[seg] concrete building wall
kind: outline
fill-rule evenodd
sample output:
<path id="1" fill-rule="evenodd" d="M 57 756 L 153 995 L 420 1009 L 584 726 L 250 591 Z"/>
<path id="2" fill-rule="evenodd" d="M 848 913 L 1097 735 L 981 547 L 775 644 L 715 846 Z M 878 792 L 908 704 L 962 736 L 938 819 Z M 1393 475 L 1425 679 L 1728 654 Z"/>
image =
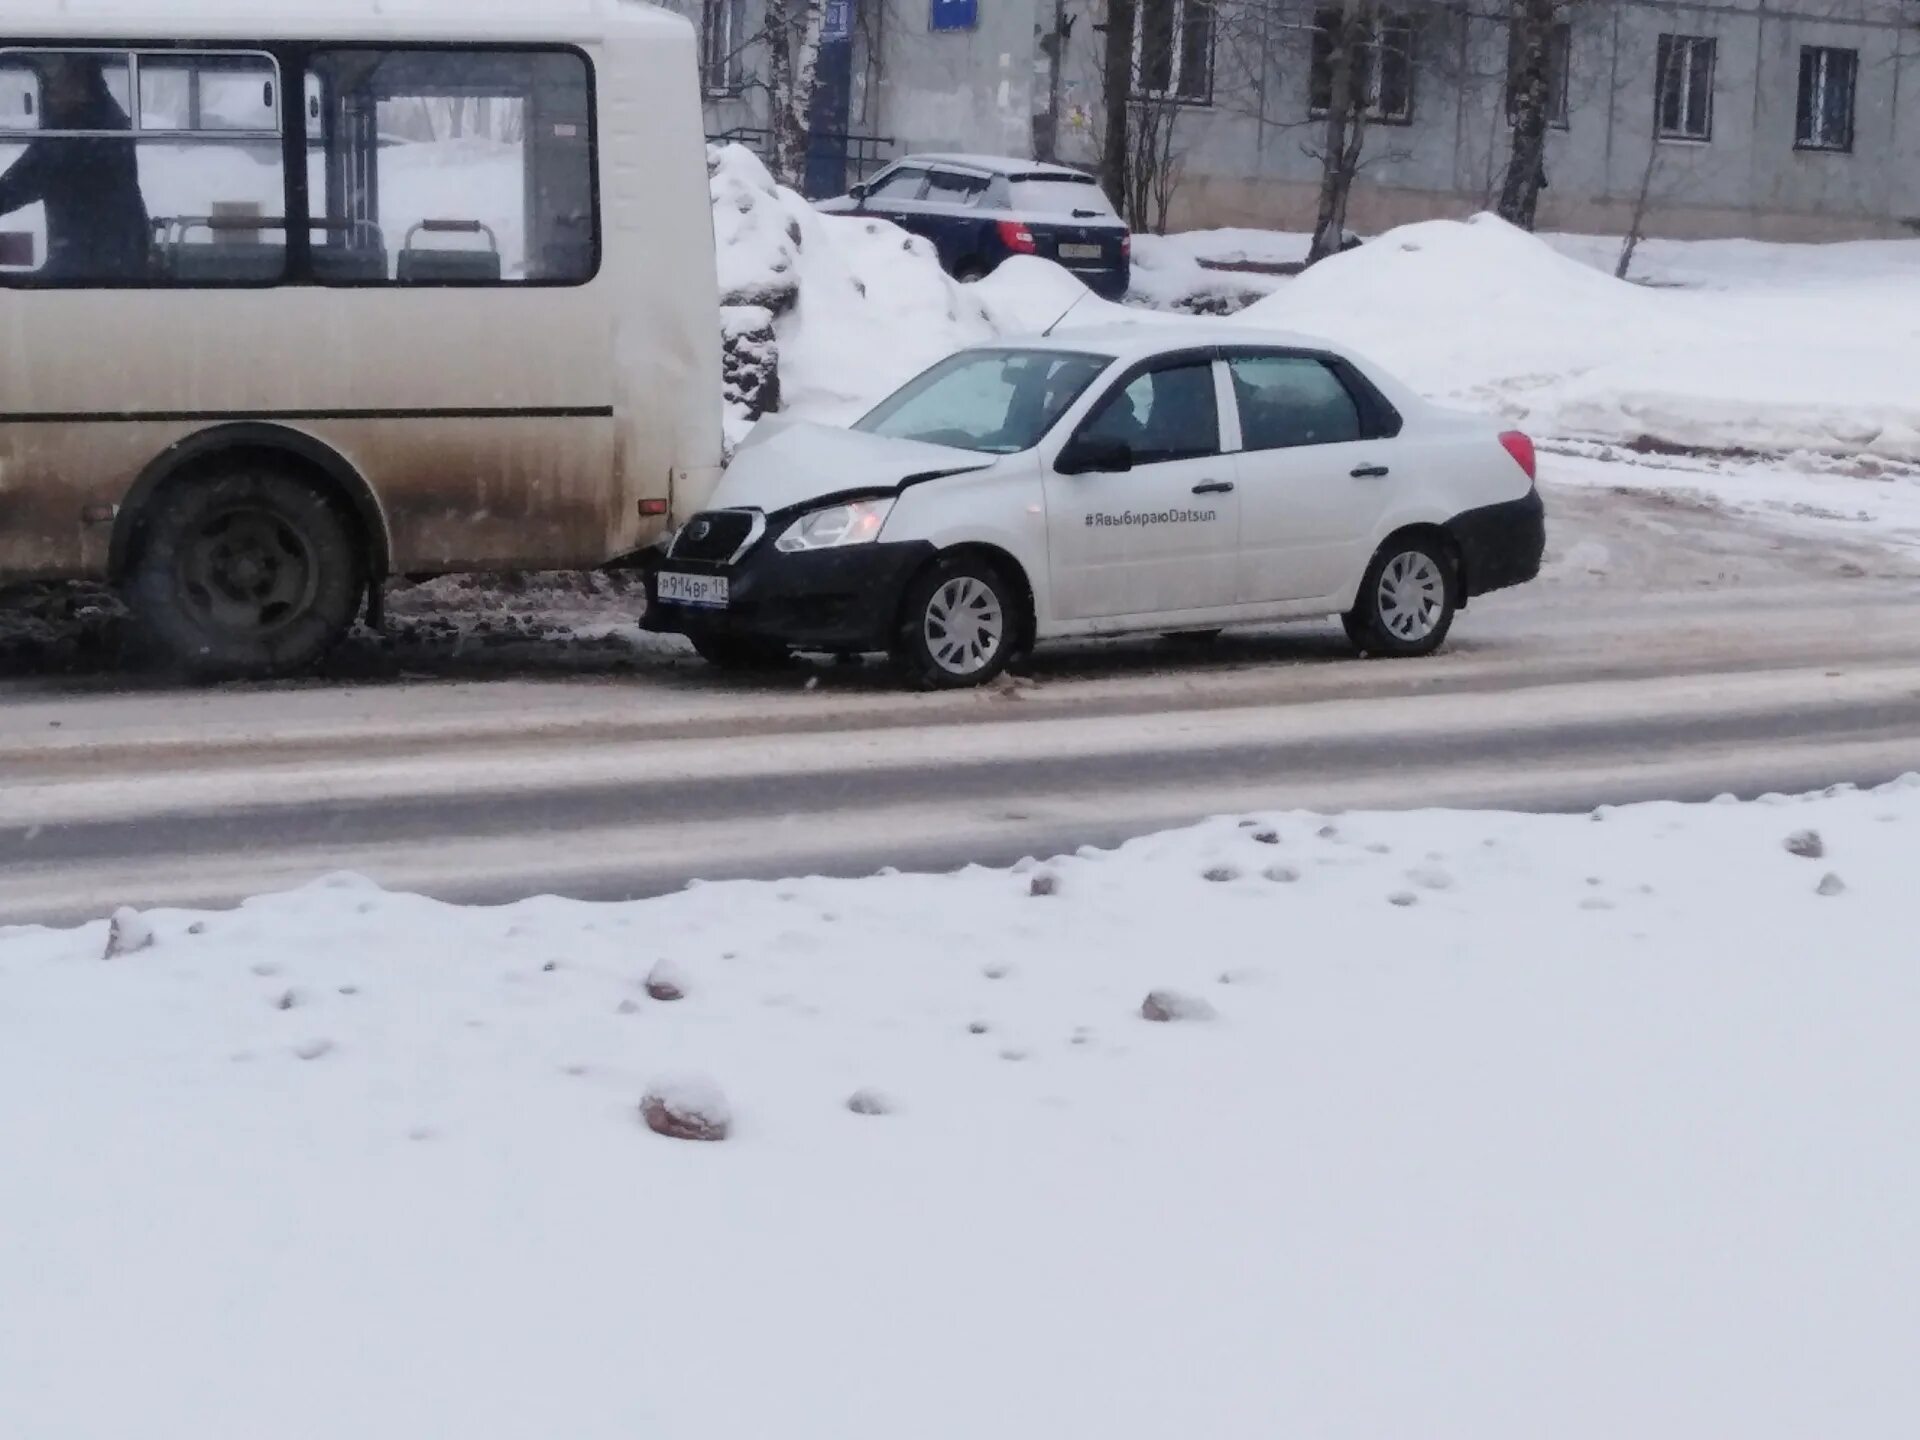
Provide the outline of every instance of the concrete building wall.
<path id="1" fill-rule="evenodd" d="M 1920 229 L 1920 7 L 1912 0 L 1572 0 L 1568 125 L 1549 134 L 1542 224 L 1558 229 L 1623 230 L 1651 164 L 1649 227 L 1651 234 L 1806 239 L 1909 234 Z M 1245 225 L 1310 228 L 1318 197 L 1317 125 L 1309 115 L 1312 0 L 1219 0 L 1212 104 L 1181 107 L 1173 126 L 1182 169 L 1169 220 L 1174 226 Z M 854 128 L 893 140 L 893 154 L 932 149 L 1032 154 L 1035 114 L 1048 108 L 1048 70 L 1040 35 L 1052 26 L 1057 0 L 980 0 L 976 29 L 934 33 L 929 0 L 857 0 Z M 1350 223 L 1366 232 L 1421 218 L 1466 215 L 1493 202 L 1504 170 L 1509 137 L 1505 108 L 1506 29 L 1492 5 L 1403 0 L 1418 19 L 1412 123 L 1371 126 Z M 1061 159 L 1095 165 L 1102 128 L 1099 78 L 1106 0 L 1064 0 L 1073 27 L 1062 58 L 1057 134 Z M 1795 149 L 1801 47 L 1814 44 L 1859 52 L 1854 149 L 1847 155 Z M 1661 34 L 1710 36 L 1717 44 L 1710 141 L 1654 140 L 1657 57 Z M 709 130 L 764 124 L 764 103 L 751 86 L 741 95 L 710 102 Z M 746 0 L 748 34 L 759 29 L 761 0 Z M 748 56 L 748 74 L 761 74 L 762 56 Z M 675 0 L 697 16 L 697 0 Z"/>

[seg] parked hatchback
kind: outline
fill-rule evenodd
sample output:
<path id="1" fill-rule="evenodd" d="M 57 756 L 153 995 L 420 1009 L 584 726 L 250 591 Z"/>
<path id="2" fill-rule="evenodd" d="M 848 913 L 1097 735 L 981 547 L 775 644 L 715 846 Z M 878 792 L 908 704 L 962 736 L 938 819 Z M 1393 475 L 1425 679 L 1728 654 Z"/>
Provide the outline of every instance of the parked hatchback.
<path id="1" fill-rule="evenodd" d="M 1012 255 L 1034 255 L 1061 263 L 1097 294 L 1113 300 L 1124 296 L 1130 284 L 1131 233 L 1093 176 L 1070 168 L 1010 158 L 950 155 L 916 155 L 902 159 L 840 199 L 823 202 L 820 208 L 829 213 L 873 215 L 933 241 L 946 272 L 965 282 L 982 278 Z"/>

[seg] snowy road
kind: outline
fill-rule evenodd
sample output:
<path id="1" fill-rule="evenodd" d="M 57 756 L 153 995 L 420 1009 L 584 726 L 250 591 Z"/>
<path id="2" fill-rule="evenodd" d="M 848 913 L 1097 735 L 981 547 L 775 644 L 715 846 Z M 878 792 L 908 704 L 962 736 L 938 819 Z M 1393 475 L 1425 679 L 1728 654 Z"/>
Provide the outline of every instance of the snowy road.
<path id="1" fill-rule="evenodd" d="M 446 898 L 501 901 L 547 891 L 602 899 L 674 890 L 688 879 L 1000 863 L 1239 809 L 1497 806 L 1538 809 L 1878 782 L 1920 766 L 1920 620 L 1913 558 L 1824 538 L 1794 539 L 1663 497 L 1585 488 L 1554 493 L 1555 539 L 1544 583 L 1475 605 L 1443 657 L 1402 666 L 1351 662 L 1326 627 L 1278 631 L 1201 646 L 1129 642 L 1043 652 L 1030 681 L 976 696 L 901 695 L 875 668 L 804 669 L 757 684 L 724 681 L 680 655 L 644 654 L 596 674 L 514 669 L 424 679 L 196 693 L 45 676 L 0 682 L 0 922 L 94 918 L 117 905 L 217 905 L 343 868 Z"/>

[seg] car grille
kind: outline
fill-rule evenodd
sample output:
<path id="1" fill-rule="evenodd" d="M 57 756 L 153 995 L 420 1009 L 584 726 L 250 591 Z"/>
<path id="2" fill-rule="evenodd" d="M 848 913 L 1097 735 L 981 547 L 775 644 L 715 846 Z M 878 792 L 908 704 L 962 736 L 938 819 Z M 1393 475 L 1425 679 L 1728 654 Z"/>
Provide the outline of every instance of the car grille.
<path id="1" fill-rule="evenodd" d="M 754 538 L 760 518 L 756 512 L 741 510 L 718 510 L 704 512 L 693 517 L 676 537 L 671 553 L 672 558 L 722 562 L 731 560 Z"/>

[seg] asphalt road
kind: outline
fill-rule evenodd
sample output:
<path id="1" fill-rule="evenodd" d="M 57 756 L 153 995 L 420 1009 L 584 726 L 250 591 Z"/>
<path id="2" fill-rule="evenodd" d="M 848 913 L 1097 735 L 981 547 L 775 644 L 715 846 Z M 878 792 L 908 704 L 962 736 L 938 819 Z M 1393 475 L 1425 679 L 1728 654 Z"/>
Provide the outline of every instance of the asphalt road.
<path id="1" fill-rule="evenodd" d="M 1920 568 L 1911 558 L 1836 541 L 1796 539 L 1655 497 L 1550 492 L 1555 537 L 1542 583 L 1475 603 L 1446 653 L 1421 663 L 1355 662 L 1326 625 L 1226 637 L 1213 645 L 1128 640 L 1042 651 L 1031 676 L 981 694 L 900 694 L 879 667 L 804 667 L 754 683 L 718 677 L 687 656 L 607 643 L 612 613 L 574 639 L 473 652 L 456 603 L 441 647 L 417 645 L 397 670 L 348 658 L 330 680 L 194 691 L 133 671 L 50 667 L 0 679 L 0 923 L 80 922 L 124 904 L 214 906 L 344 869 L 448 899 L 501 902 L 547 891 L 585 898 L 639 897 L 704 879 L 959 866 L 1104 844 L 1215 812 L 1448 805 L 1559 808 L 1879 782 L 1920 767 Z"/>

